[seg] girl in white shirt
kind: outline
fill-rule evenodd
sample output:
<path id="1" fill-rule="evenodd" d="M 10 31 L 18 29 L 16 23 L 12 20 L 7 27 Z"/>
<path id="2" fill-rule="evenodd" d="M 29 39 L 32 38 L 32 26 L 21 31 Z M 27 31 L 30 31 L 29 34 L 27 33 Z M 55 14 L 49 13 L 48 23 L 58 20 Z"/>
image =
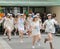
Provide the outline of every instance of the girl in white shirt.
<path id="1" fill-rule="evenodd" d="M 23 39 L 24 29 L 24 23 L 25 21 L 24 14 L 21 14 L 21 15 L 18 20 L 18 27 L 19 35 L 21 39 L 20 42 L 23 43 Z"/>
<path id="2" fill-rule="evenodd" d="M 35 48 L 35 42 L 41 41 L 39 40 L 41 39 L 40 28 L 39 22 L 37 18 L 38 17 L 34 17 L 32 22 L 31 23 L 32 35 L 33 41 L 32 39 L 32 44 L 33 44 L 32 48 Z M 40 43 L 37 44 L 40 46 Z"/>
<path id="3" fill-rule="evenodd" d="M 5 30 L 5 34 L 7 31 L 8 39 L 11 40 L 11 33 L 14 28 L 13 20 L 14 19 L 10 17 L 12 16 L 8 15 L 7 16 L 4 23 Z"/>
<path id="4" fill-rule="evenodd" d="M 48 37 L 46 38 L 44 42 L 46 43 L 46 41 L 49 41 L 50 45 L 50 48 L 53 49 L 52 42 L 53 36 L 52 38 L 52 33 L 55 33 L 55 28 L 54 24 L 57 24 L 57 21 L 53 19 L 52 20 L 52 15 L 51 14 L 47 14 L 48 18 L 44 23 L 43 25 L 45 26 L 45 32 L 49 33 L 48 34 Z"/>
<path id="5" fill-rule="evenodd" d="M 4 37 L 5 36 L 7 32 L 7 28 L 6 30 L 7 26 L 7 24 L 6 26 L 8 19 L 7 21 L 8 17 L 5 17 L 4 20 L 3 28 L 5 29 L 4 33 Z"/>
<path id="6" fill-rule="evenodd" d="M 16 37 L 16 33 L 18 30 L 18 14 L 14 19 L 14 26 L 15 30 L 14 34 Z"/>
<path id="7" fill-rule="evenodd" d="M 30 25 L 32 21 L 33 20 L 32 15 L 33 14 L 29 14 L 28 19 L 27 17 L 27 21 L 29 22 Z"/>

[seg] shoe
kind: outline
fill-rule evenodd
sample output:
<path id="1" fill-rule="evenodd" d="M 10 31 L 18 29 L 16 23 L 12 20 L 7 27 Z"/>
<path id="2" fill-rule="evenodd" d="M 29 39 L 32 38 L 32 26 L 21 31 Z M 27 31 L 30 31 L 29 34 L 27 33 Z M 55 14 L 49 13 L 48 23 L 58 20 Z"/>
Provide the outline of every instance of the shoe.
<path id="1" fill-rule="evenodd" d="M 8 37 L 8 40 L 11 41 L 11 38 Z"/>
<path id="2" fill-rule="evenodd" d="M 3 35 L 6 36 L 6 34 Z"/>
<path id="3" fill-rule="evenodd" d="M 47 38 L 45 38 L 44 43 L 46 43 L 47 42 Z"/>
<path id="4" fill-rule="evenodd" d="M 50 49 L 55 49 L 53 48 L 52 48 Z"/>
<path id="5" fill-rule="evenodd" d="M 16 34 L 15 35 L 16 37 Z"/>
<path id="6" fill-rule="evenodd" d="M 11 41 L 11 39 L 8 40 Z"/>
<path id="7" fill-rule="evenodd" d="M 42 46 L 40 44 L 40 41 L 36 41 L 36 43 L 38 46 Z"/>
<path id="8" fill-rule="evenodd" d="M 34 46 L 32 46 L 33 49 L 36 47 Z"/>
<path id="9" fill-rule="evenodd" d="M 38 46 L 41 46 L 39 43 Z"/>
<path id="10" fill-rule="evenodd" d="M 20 43 L 23 43 L 23 40 L 21 40 Z"/>

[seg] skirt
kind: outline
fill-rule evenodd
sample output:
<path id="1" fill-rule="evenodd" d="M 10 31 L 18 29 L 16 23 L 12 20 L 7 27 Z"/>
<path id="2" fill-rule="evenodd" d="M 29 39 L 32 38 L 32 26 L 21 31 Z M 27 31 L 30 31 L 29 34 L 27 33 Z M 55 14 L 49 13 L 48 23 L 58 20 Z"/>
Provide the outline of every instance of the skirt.
<path id="1" fill-rule="evenodd" d="M 7 27 L 5 27 L 11 31 L 15 28 L 14 27 L 13 25 L 7 25 Z"/>
<path id="2" fill-rule="evenodd" d="M 17 23 L 15 26 L 14 24 L 14 28 L 17 29 L 18 29 Z"/>
<path id="3" fill-rule="evenodd" d="M 19 26 L 18 29 L 19 32 L 21 30 L 24 31 L 24 25 L 23 27 Z"/>
<path id="4" fill-rule="evenodd" d="M 40 30 L 33 29 L 32 32 L 32 36 L 40 34 Z"/>
<path id="5" fill-rule="evenodd" d="M 55 33 L 55 28 L 50 28 L 52 29 L 47 28 L 46 27 L 45 32 L 50 33 Z"/>
<path id="6" fill-rule="evenodd" d="M 14 30 L 12 28 L 8 26 L 7 29 L 11 31 Z"/>

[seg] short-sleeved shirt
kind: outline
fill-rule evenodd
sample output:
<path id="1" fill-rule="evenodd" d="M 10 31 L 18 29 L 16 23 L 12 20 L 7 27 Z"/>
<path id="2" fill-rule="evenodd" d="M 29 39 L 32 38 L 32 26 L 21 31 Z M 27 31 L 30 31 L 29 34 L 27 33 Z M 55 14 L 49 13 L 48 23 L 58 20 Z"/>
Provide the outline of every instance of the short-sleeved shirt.
<path id="1" fill-rule="evenodd" d="M 48 32 L 55 33 L 55 28 L 54 24 L 57 24 L 57 21 L 54 19 L 48 19 L 50 20 L 46 20 L 44 23 L 45 26 L 46 24 L 46 28 L 45 31 Z"/>

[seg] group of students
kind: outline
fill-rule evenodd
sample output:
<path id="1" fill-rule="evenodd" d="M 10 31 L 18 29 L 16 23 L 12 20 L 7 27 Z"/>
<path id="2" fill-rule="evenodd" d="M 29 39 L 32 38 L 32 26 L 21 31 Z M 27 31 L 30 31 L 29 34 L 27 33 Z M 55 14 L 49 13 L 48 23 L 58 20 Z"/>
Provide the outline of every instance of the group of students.
<path id="1" fill-rule="evenodd" d="M 40 45 L 41 36 L 40 29 L 44 29 L 46 33 L 47 32 L 48 33 L 48 37 L 46 38 L 45 38 L 44 42 L 45 44 L 48 40 L 49 41 L 50 47 L 52 49 L 53 49 L 52 40 L 53 40 L 52 33 L 55 33 L 55 25 L 54 27 L 55 23 L 57 25 L 58 24 L 56 20 L 53 18 L 52 19 L 52 14 L 48 13 L 50 14 L 47 14 L 48 19 L 46 20 L 45 21 L 43 24 L 40 18 L 40 14 L 38 13 L 36 13 L 32 18 L 32 14 L 28 14 L 30 15 L 26 18 L 26 15 L 22 14 L 20 14 L 20 13 L 15 16 L 15 18 L 12 17 L 12 14 L 9 14 L 8 12 L 7 16 L 2 19 L 0 23 L 3 22 L 4 19 L 3 27 L 5 30 L 4 34 L 5 36 L 7 32 L 8 39 L 11 40 L 11 33 L 14 29 L 15 27 L 15 33 L 18 31 L 19 32 L 20 42 L 23 43 L 23 34 L 25 33 L 29 36 L 27 37 L 32 37 L 32 48 L 36 48 L 35 47 L 36 42 L 37 43 L 39 47 Z"/>

